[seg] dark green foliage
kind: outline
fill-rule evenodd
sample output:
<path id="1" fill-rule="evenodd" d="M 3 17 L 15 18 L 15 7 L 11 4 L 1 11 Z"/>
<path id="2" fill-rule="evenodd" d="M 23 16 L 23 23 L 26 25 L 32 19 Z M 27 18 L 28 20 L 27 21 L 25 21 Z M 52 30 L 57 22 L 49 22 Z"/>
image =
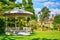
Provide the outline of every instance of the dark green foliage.
<path id="1" fill-rule="evenodd" d="M 28 0 L 28 4 L 29 4 L 33 5 L 32 0 Z M 33 6 L 32 5 L 32 7 L 33 7 Z"/>
<path id="2" fill-rule="evenodd" d="M 59 40 L 57 39 L 52 39 L 55 40 Z"/>
<path id="3" fill-rule="evenodd" d="M 54 21 L 53 22 L 57 24 L 60 24 L 60 15 L 56 15 L 54 18 Z"/>
<path id="4" fill-rule="evenodd" d="M 1 20 L 0 18 L 0 34 L 3 34 L 5 29 L 5 23 L 2 18 Z"/>
<path id="5" fill-rule="evenodd" d="M 8 1 L 14 2 L 17 0 L 10 0 Z"/>
<path id="6" fill-rule="evenodd" d="M 60 15 L 56 15 L 54 18 L 54 22 L 53 20 L 54 25 L 54 29 L 56 29 L 57 30 L 59 26 L 58 24 L 60 24 Z"/>
<path id="7" fill-rule="evenodd" d="M 16 6 L 17 7 L 22 8 L 22 4 L 21 3 L 17 3 Z"/>
<path id="8" fill-rule="evenodd" d="M 0 0 L 0 2 L 4 2 L 2 3 L 6 4 L 10 1 L 8 0 Z"/>
<path id="9" fill-rule="evenodd" d="M 37 20 L 38 18 L 36 13 L 33 17 L 32 15 L 32 19 L 34 20 Z"/>
<path id="10" fill-rule="evenodd" d="M 21 8 L 22 6 L 22 4 L 20 3 L 15 3 L 15 0 L 0 0 L 0 14 L 4 13 L 4 12 L 12 9 L 16 7 L 17 7 Z"/>
<path id="11" fill-rule="evenodd" d="M 53 23 L 54 27 L 53 25 L 54 30 L 58 30 L 58 27 L 56 23 Z"/>
<path id="12" fill-rule="evenodd" d="M 28 16 L 27 20 L 27 24 L 30 20 L 30 19 Z"/>
<path id="13" fill-rule="evenodd" d="M 7 22 L 8 20 L 8 26 L 13 27 L 15 26 L 15 18 L 8 18 Z"/>

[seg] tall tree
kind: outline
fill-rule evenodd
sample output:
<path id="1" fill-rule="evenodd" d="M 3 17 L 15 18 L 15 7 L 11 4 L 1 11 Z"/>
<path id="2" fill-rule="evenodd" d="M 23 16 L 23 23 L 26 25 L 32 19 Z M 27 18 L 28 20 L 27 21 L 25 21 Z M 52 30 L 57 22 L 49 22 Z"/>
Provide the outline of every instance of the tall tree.
<path id="1" fill-rule="evenodd" d="M 4 4 L 3 2 L 0 2 L 0 14 L 4 13 L 6 11 L 11 9 L 15 7 L 13 2 L 9 2 L 8 4 Z"/>
<path id="2" fill-rule="evenodd" d="M 16 7 L 20 7 L 19 8 L 23 6 L 19 3 L 15 3 L 16 0 L 0 0 L 0 14 L 4 13 L 5 11 L 10 10 Z"/>
<path id="3" fill-rule="evenodd" d="M 37 21 L 37 15 L 35 13 L 33 6 L 32 0 L 27 0 L 27 3 L 26 0 L 22 0 L 22 3 L 24 7 L 24 9 L 28 11 L 33 13 L 32 19 L 36 19 Z"/>
<path id="4" fill-rule="evenodd" d="M 29 11 L 33 13 L 32 19 L 38 20 L 36 19 L 38 19 L 36 14 L 35 13 L 33 6 L 32 0 L 28 0 L 28 5 L 29 5 L 27 9 Z"/>
<path id="5" fill-rule="evenodd" d="M 41 27 L 43 22 L 45 20 L 43 19 L 48 19 L 49 17 L 50 10 L 46 7 L 43 7 L 39 13 L 40 15 Z"/>
<path id="6" fill-rule="evenodd" d="M 18 2 L 16 5 L 15 3 L 16 7 L 23 8 L 22 5 L 23 4 Z"/>
<path id="7" fill-rule="evenodd" d="M 4 2 L 2 3 L 6 4 L 10 1 L 8 0 L 0 0 L 0 2 Z"/>
<path id="8" fill-rule="evenodd" d="M 8 1 L 14 2 L 17 0 L 10 0 Z"/>
<path id="9" fill-rule="evenodd" d="M 27 3 L 26 0 L 22 0 L 22 4 L 24 9 L 26 10 Z"/>
<path id="10" fill-rule="evenodd" d="M 33 13 L 34 14 L 35 14 L 33 6 L 32 0 L 28 0 L 27 10 Z"/>

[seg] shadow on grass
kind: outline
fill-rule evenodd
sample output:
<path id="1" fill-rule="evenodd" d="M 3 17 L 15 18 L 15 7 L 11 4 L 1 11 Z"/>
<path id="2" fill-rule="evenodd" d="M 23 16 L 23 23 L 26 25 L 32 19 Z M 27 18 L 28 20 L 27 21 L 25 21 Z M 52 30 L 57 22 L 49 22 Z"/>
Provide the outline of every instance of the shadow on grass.
<path id="1" fill-rule="evenodd" d="M 57 39 L 53 39 L 41 38 L 34 38 L 31 40 L 59 40 Z"/>
<path id="2" fill-rule="evenodd" d="M 53 39 L 41 38 L 34 38 L 31 40 L 59 40 L 57 39 Z M 13 38 L 11 38 L 7 36 L 4 37 L 0 40 L 16 40 Z M 20 39 L 19 38 L 19 40 L 20 40 Z M 22 39 L 21 38 L 21 40 L 22 40 Z M 28 40 L 28 39 L 27 38 L 27 40 Z"/>
<path id="3" fill-rule="evenodd" d="M 26 40 L 31 40 L 29 39 L 34 40 L 60 40 L 60 39 L 54 39 L 42 38 L 36 37 L 38 38 L 31 38 L 33 39 L 30 38 Z M 3 36 L 4 34 L 2 36 L 4 37 L 0 40 L 15 40 L 16 38 L 12 38 L 10 35 L 10 37 L 7 35 Z M 19 38 L 21 38 L 21 40 L 24 39 L 25 40 L 26 38 L 21 37 L 17 37 L 17 40 Z M 34 33 L 33 32 L 33 34 L 34 34 Z M 25 35 L 25 37 L 26 37 L 26 36 Z M 20 39 L 19 39 L 19 40 L 20 40 Z"/>

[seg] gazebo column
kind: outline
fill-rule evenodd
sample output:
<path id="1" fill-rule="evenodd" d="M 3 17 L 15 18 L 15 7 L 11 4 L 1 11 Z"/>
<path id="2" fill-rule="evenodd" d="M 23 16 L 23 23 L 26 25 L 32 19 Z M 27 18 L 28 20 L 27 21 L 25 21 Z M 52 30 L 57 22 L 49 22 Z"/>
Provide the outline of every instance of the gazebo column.
<path id="1" fill-rule="evenodd" d="M 27 20 L 28 17 L 24 17 L 26 18 L 26 27 L 28 25 Z"/>
<path id="2" fill-rule="evenodd" d="M 31 27 L 31 23 L 29 22 L 30 27 Z M 30 19 L 29 21 L 31 21 L 31 16 Z"/>
<path id="3" fill-rule="evenodd" d="M 17 16 L 16 15 L 15 20 L 15 28 L 17 28 L 17 24 L 16 23 L 17 23 L 16 18 L 17 20 Z"/>
<path id="4" fill-rule="evenodd" d="M 7 31 L 8 27 L 7 29 L 8 25 L 8 21 L 7 23 L 8 17 L 5 17 L 6 23 L 6 30 L 4 31 Z"/>
<path id="5" fill-rule="evenodd" d="M 15 26 L 15 30 L 12 32 L 15 34 L 17 30 L 16 31 L 17 27 L 16 22 L 17 17 L 16 16 L 12 16 L 15 18 L 15 24 L 14 22 Z"/>
<path id="6" fill-rule="evenodd" d="M 6 28 L 7 26 L 7 18 L 5 16 L 6 24 Z"/>
<path id="7" fill-rule="evenodd" d="M 20 27 L 20 19 L 18 19 L 19 23 L 18 22 L 19 25 L 18 26 Z M 19 17 L 18 16 L 18 18 L 19 18 Z"/>

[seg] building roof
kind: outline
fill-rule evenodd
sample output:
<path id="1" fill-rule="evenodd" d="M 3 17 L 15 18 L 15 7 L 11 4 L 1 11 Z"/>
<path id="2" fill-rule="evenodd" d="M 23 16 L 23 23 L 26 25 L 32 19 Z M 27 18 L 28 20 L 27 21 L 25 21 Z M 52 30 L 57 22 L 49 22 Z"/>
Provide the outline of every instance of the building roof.
<path id="1" fill-rule="evenodd" d="M 34 14 L 23 9 L 20 9 L 17 7 L 13 9 L 5 12 L 4 14 L 6 15 L 6 14 L 10 15 L 8 14 L 26 14 L 24 15 L 28 14 L 26 15 L 32 15 Z"/>

